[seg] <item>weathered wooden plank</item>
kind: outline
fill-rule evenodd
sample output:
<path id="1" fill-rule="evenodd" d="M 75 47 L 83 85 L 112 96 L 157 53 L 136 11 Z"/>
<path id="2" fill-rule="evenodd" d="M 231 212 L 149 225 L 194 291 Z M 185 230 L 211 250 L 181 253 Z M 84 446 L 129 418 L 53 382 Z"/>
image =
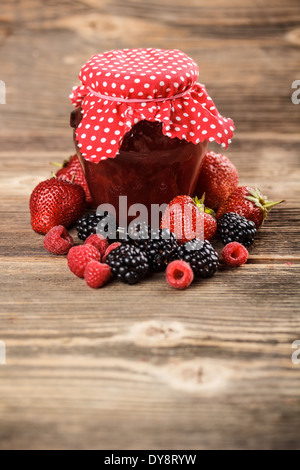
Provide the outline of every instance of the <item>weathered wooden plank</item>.
<path id="1" fill-rule="evenodd" d="M 89 290 L 84 282 L 69 272 L 65 259 L 52 258 L 45 254 L 43 257 L 36 255 L 28 259 L 20 257 L 8 258 L 1 261 L 2 272 L 6 272 L 1 284 L 1 308 L 3 313 L 12 312 L 34 314 L 41 312 L 60 314 L 68 321 L 68 315 L 84 317 L 92 314 L 97 318 L 104 313 L 104 322 L 108 321 L 107 314 L 113 314 L 117 322 L 124 321 L 125 316 L 131 318 L 136 316 L 142 320 L 166 315 L 171 318 L 198 318 L 202 326 L 202 315 L 217 324 L 219 315 L 226 320 L 232 318 L 242 328 L 239 321 L 245 321 L 245 314 L 253 322 L 257 319 L 270 321 L 277 314 L 287 322 L 299 313 L 299 278 L 299 261 L 288 264 L 284 261 L 276 265 L 266 263 L 262 264 L 250 263 L 239 270 L 222 267 L 221 271 L 211 280 L 196 280 L 190 289 L 184 292 L 174 292 L 163 279 L 163 274 L 154 276 L 143 283 L 130 288 L 121 283 L 114 283 L 98 291 Z M 11 287 L 13 283 L 18 294 L 17 298 L 13 295 Z M 67 318 L 62 311 L 61 303 L 66 308 Z M 176 294 L 176 305 L 172 302 Z M 273 325 L 269 325 L 270 331 Z"/>
<path id="2" fill-rule="evenodd" d="M 156 363 L 155 351 L 152 362 L 142 357 L 134 360 L 86 356 L 88 364 L 81 354 L 63 355 L 37 355 L 36 357 L 12 360 L 11 372 L 1 378 L 1 409 L 0 448 L 87 448 L 114 449 L 122 447 L 128 449 L 203 449 L 216 448 L 298 448 L 299 415 L 294 412 L 299 403 L 299 392 L 297 371 L 288 366 L 288 360 L 244 360 L 237 357 L 230 360 L 218 357 L 210 359 L 198 357 L 188 361 L 171 357 L 163 364 Z M 281 429 L 282 435 L 277 434 L 276 429 Z M 10 394 L 13 388 L 15 397 Z"/>

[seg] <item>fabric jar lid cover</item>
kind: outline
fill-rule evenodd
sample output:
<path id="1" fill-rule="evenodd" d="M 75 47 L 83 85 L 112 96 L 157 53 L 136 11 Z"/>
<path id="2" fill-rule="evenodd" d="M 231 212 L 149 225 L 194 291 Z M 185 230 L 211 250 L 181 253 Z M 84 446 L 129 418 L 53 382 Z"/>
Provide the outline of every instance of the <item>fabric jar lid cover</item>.
<path id="1" fill-rule="evenodd" d="M 134 49 L 114 50 L 95 55 L 83 66 L 78 76 L 83 85 L 74 86 L 70 99 L 76 107 L 81 106 L 83 117 L 75 132 L 77 142 L 83 156 L 86 160 L 97 163 L 108 158 L 115 158 L 118 152 L 124 136 L 139 120 L 157 121 L 162 122 L 162 133 L 169 137 L 183 139 L 196 144 L 203 141 L 216 142 L 226 148 L 231 141 L 235 125 L 231 119 L 222 117 L 215 106 L 204 85 L 197 83 L 199 70 L 197 64 L 184 53 L 178 50 L 151 49 Z"/>

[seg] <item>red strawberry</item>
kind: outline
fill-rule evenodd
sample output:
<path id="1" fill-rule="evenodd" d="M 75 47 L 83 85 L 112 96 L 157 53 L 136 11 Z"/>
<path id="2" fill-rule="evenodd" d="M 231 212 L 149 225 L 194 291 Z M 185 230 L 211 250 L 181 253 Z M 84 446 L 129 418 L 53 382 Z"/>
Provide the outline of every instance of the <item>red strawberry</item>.
<path id="1" fill-rule="evenodd" d="M 171 202 L 169 202 L 168 206 L 170 206 L 170 207 L 177 204 L 183 205 L 184 204 L 194 204 L 194 201 L 192 197 L 185 195 L 178 195 L 180 196 L 176 196 Z"/>
<path id="2" fill-rule="evenodd" d="M 61 165 L 56 163 L 52 163 L 60 168 L 56 173 L 56 177 L 61 178 L 59 179 L 70 181 L 82 186 L 85 192 L 87 205 L 90 206 L 92 205 L 92 199 L 90 193 L 83 170 L 77 155 L 76 154 L 72 156 Z"/>
<path id="3" fill-rule="evenodd" d="M 196 206 L 200 211 L 203 215 L 204 221 L 204 239 L 209 241 L 216 235 L 217 231 L 217 222 L 215 216 L 215 212 L 204 205 L 205 193 L 200 200 L 196 197 L 194 199 Z"/>
<path id="4" fill-rule="evenodd" d="M 202 239 L 206 239 L 210 240 L 215 234 L 217 230 L 217 225 L 216 221 L 212 215 L 213 211 L 204 208 L 202 202 L 197 199 L 195 203 L 191 197 L 182 195 L 174 198 L 167 207 L 163 215 L 161 223 L 161 228 L 167 228 L 176 236 L 179 243 L 184 243 L 195 238 Z"/>
<path id="5" fill-rule="evenodd" d="M 202 167 L 195 190 L 195 195 L 201 195 L 205 192 L 205 199 L 207 206 L 216 211 L 220 206 L 238 186 L 238 173 L 235 167 L 229 159 L 224 155 L 215 153 L 211 151 L 206 153 L 204 158 Z"/>
<path id="6" fill-rule="evenodd" d="M 205 212 L 203 212 L 204 222 L 204 239 L 209 241 L 216 235 L 217 229 L 217 222 L 215 218 L 212 214 Z"/>
<path id="7" fill-rule="evenodd" d="M 32 229 L 39 233 L 46 234 L 54 227 L 60 225 L 67 227 L 73 224 L 83 215 L 85 208 L 85 194 L 83 188 L 79 185 L 64 181 L 58 178 L 52 178 L 38 184 L 31 194 L 30 203 L 31 221 Z"/>
<path id="8" fill-rule="evenodd" d="M 267 200 L 267 197 L 262 195 L 259 189 L 245 186 L 241 186 L 236 189 L 220 207 L 217 213 L 217 219 L 220 219 L 225 213 L 234 212 L 254 222 L 257 229 L 262 224 L 270 209 L 283 201 L 272 202 Z"/>

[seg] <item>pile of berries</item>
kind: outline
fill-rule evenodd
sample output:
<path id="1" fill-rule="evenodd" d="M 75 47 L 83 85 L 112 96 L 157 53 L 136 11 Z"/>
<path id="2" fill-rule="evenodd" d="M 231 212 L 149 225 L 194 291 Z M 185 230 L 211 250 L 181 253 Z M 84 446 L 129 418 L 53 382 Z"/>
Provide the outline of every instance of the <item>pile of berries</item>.
<path id="1" fill-rule="evenodd" d="M 214 276 L 220 265 L 219 257 L 210 241 L 217 236 L 225 246 L 222 251 L 222 262 L 233 267 L 240 266 L 248 260 L 247 248 L 253 244 L 257 231 L 271 208 L 282 201 L 270 202 L 258 189 L 245 186 L 238 186 L 238 173 L 228 158 L 223 155 L 208 152 L 205 157 L 202 171 L 196 187 L 198 194 L 203 194 L 201 200 L 184 195 L 176 196 L 168 205 L 162 217 L 160 228 L 152 228 L 145 222 L 131 223 L 127 229 L 118 227 L 114 217 L 108 213 L 100 216 L 94 213 L 84 214 L 86 207 L 91 204 L 91 197 L 77 157 L 73 156 L 57 173 L 55 177 L 40 183 L 33 191 L 30 201 L 31 221 L 32 227 L 36 232 L 45 234 L 44 248 L 53 255 L 67 255 L 67 262 L 70 270 L 77 276 L 84 279 L 91 288 L 103 287 L 111 278 L 131 285 L 138 283 L 151 274 L 166 271 L 166 279 L 170 286 L 179 289 L 186 289 L 196 277 L 204 279 Z M 76 224 L 78 238 L 85 243 L 76 246 L 66 228 Z M 208 201 L 212 209 L 204 206 Z"/>

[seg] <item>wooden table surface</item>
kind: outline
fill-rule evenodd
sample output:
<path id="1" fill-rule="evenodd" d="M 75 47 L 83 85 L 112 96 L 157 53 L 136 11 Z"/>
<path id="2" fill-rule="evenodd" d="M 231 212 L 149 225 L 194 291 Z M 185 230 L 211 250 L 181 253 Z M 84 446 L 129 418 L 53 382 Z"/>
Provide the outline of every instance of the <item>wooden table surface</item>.
<path id="1" fill-rule="evenodd" d="M 1 139 L 1 181 L 0 340 L 6 343 L 7 365 L 0 365 L 0 449 L 186 449 L 239 448 L 290 449 L 299 447 L 300 407 L 300 366 L 292 363 L 292 342 L 300 339 L 299 290 L 300 253 L 299 248 L 299 181 L 300 107 L 291 103 L 292 81 L 299 79 L 300 11 L 298 0 L 244 1 L 163 0 L 150 2 L 139 0 L 2 0 L 0 16 L 0 78 L 7 86 L 7 105 L 0 105 Z M 197 281 L 186 292 L 172 291 L 161 274 L 132 288 L 117 282 L 101 290 L 93 291 L 68 271 L 65 258 L 51 257 L 42 247 L 43 238 L 31 231 L 28 207 L 29 194 L 38 182 L 50 176 L 52 161 L 60 161 L 73 152 L 72 134 L 68 124 L 71 107 L 68 96 L 81 66 L 92 54 L 114 48 L 151 47 L 180 48 L 199 62 L 200 82 L 204 82 L 222 114 L 233 118 L 236 125 L 235 137 L 227 153 L 239 170 L 241 184 L 257 185 L 272 198 L 283 198 L 287 201 L 273 211 L 257 237 L 248 263 L 240 269 L 223 269 L 211 280 Z"/>

